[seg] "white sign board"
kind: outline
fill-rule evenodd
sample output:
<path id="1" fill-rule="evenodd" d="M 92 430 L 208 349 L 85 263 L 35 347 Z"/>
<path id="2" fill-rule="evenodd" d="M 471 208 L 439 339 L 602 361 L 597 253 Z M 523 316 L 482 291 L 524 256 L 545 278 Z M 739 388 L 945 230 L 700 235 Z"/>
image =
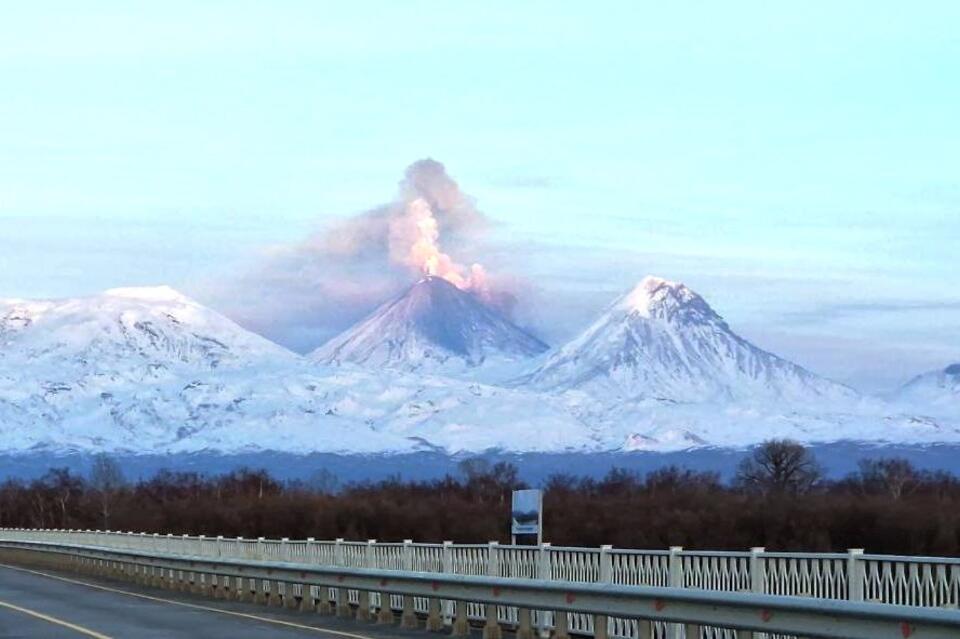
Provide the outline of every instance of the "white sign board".
<path id="1" fill-rule="evenodd" d="M 542 520 L 542 491 L 537 489 L 513 491 L 511 515 L 511 535 L 535 535 L 540 536 Z"/>

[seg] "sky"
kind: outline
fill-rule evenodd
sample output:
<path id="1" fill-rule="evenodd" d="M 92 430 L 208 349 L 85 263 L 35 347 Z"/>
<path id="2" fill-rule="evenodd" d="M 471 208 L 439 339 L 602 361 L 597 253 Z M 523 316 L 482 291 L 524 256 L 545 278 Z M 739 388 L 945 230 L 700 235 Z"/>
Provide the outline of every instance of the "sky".
<path id="1" fill-rule="evenodd" d="M 684 282 L 704 296 L 735 330 L 761 346 L 865 391 L 886 391 L 916 374 L 960 360 L 960 267 L 960 2 L 590 2 L 167 2 L 141 6 L 126 2 L 40 2 L 5 5 L 0 26 L 0 297 L 76 297 L 116 286 L 170 284 L 298 351 L 318 345 L 336 328 L 323 319 L 325 301 L 263 304 L 273 259 L 335 224 L 394 199 L 406 167 L 420 158 L 436 158 L 491 222 L 474 254 L 488 269 L 524 280 L 519 320 L 553 344 L 569 338 L 614 298 L 649 273 Z"/>

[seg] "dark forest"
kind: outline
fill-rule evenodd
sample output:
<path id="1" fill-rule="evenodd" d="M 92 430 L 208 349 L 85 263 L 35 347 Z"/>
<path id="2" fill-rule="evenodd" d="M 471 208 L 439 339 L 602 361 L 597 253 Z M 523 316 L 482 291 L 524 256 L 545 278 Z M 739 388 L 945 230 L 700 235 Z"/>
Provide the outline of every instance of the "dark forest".
<path id="1" fill-rule="evenodd" d="M 824 480 L 816 460 L 802 446 L 784 440 L 764 443 L 741 465 L 734 480 L 725 484 L 716 475 L 672 466 L 641 476 L 616 468 L 600 481 L 565 474 L 552 476 L 544 485 L 544 537 L 555 546 L 597 546 L 603 544 L 632 548 L 746 549 L 755 546 L 794 551 L 839 551 L 864 547 L 868 552 L 919 555 L 960 555 L 960 479 L 950 474 L 922 472 L 901 459 L 863 459 L 858 472 L 838 481 Z M 306 481 L 279 482 L 262 470 L 245 469 L 218 476 L 165 472 L 135 483 L 125 482 L 121 468 L 107 456 L 99 456 L 89 476 L 80 476 L 63 469 L 53 469 L 35 481 L 8 480 L 0 486 L 0 527 L 120 530 L 207 535 L 396 541 L 408 538 L 424 542 L 508 542 L 511 491 L 522 486 L 515 466 L 474 459 L 461 463 L 459 475 L 425 483 L 395 480 L 343 485 L 322 468 Z"/>

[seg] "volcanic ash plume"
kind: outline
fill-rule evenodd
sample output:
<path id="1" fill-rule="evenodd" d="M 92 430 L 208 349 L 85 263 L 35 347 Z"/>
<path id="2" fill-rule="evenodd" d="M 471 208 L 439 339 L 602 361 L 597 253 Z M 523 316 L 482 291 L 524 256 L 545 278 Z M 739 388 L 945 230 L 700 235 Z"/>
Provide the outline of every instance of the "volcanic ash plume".
<path id="1" fill-rule="evenodd" d="M 389 251 L 391 260 L 424 275 L 442 277 L 461 289 L 475 291 L 481 298 L 485 296 L 487 279 L 483 266 L 474 263 L 469 269 L 459 264 L 448 254 L 442 251 L 439 246 L 440 231 L 438 222 L 429 203 L 422 197 L 417 197 L 406 204 L 401 214 L 390 220 L 389 227 Z"/>
<path id="2" fill-rule="evenodd" d="M 471 197 L 464 193 L 439 161 L 425 159 L 412 163 L 404 172 L 395 200 L 339 222 L 300 243 L 277 248 L 257 272 L 250 274 L 242 284 L 260 304 L 242 304 L 231 312 L 250 327 L 268 334 L 302 332 L 298 342 L 309 348 L 352 323 L 423 275 L 442 277 L 463 290 L 468 290 L 485 303 L 509 315 L 517 300 L 515 291 L 525 286 L 516 277 L 490 275 L 473 257 L 485 250 L 481 236 L 490 223 Z M 289 326 L 278 326 L 281 308 L 286 311 L 282 316 Z M 254 308 L 271 309 L 262 316 L 254 315 Z"/>
<path id="3" fill-rule="evenodd" d="M 446 172 L 442 164 L 429 158 L 414 163 L 407 168 L 395 201 L 348 220 L 333 228 L 321 239 L 322 249 L 336 254 L 343 259 L 385 259 L 392 268 L 402 267 L 414 276 L 427 275 L 441 277 L 491 303 L 499 298 L 492 290 L 486 272 L 480 264 L 464 265 L 441 248 L 441 236 L 460 249 L 472 241 L 487 224 L 485 216 L 476 209 L 472 199 L 461 191 L 458 185 Z"/>

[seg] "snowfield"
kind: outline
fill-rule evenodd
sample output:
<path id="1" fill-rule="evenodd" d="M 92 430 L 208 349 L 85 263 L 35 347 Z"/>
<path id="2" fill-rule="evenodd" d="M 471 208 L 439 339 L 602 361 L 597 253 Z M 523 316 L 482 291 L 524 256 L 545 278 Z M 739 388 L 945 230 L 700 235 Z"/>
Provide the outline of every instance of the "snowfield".
<path id="1" fill-rule="evenodd" d="M 93 297 L 50 301 L 0 300 L 0 452 L 116 451 L 125 453 L 258 452 L 371 454 L 434 451 L 450 453 L 495 450 L 522 452 L 674 451 L 702 447 L 744 447 L 771 437 L 789 437 L 806 442 L 860 441 L 905 444 L 960 443 L 960 366 L 920 376 L 891 398 L 868 398 L 764 351 L 737 336 L 703 299 L 682 285 L 650 277 L 612 306 L 580 336 L 542 358 L 546 345 L 444 281 L 430 277 L 309 357 L 301 357 L 248 331 L 168 287 L 115 289 Z"/>

